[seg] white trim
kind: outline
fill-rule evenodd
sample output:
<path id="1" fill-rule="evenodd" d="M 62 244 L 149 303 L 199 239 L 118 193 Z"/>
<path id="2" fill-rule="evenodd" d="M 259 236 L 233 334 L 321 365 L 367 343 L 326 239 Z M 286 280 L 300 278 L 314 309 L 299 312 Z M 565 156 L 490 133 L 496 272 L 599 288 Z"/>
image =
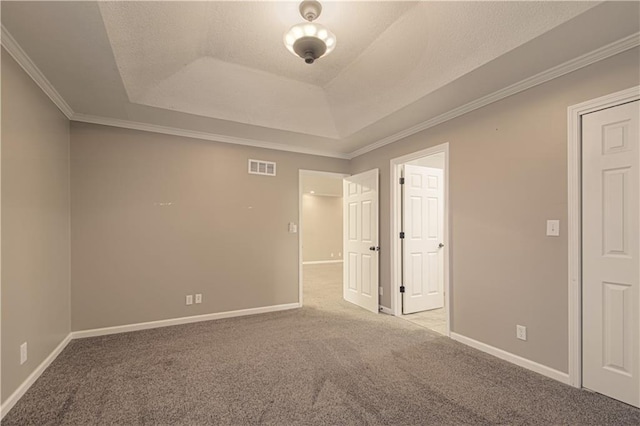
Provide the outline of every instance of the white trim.
<path id="1" fill-rule="evenodd" d="M 73 121 L 116 127 L 150 132 L 205 140 L 268 149 L 335 158 L 346 159 L 350 157 L 346 154 L 321 150 L 254 139 L 243 138 L 198 131 L 126 120 L 88 115 L 76 113 L 70 118 Z"/>
<path id="2" fill-rule="evenodd" d="M 569 299 L 568 312 L 569 322 L 568 326 L 569 348 L 569 376 L 571 385 L 580 388 L 582 384 L 582 320 L 581 297 L 582 293 L 581 260 L 582 255 L 581 246 L 581 129 L 582 115 L 640 99 L 640 85 L 631 88 L 568 107 L 567 111 L 568 129 L 568 241 L 568 293 Z"/>
<path id="3" fill-rule="evenodd" d="M 74 115 L 73 111 L 63 98 L 30 58 L 24 51 L 4 26 L 1 26 L 1 44 L 6 50 L 60 110 L 69 120 Z"/>
<path id="4" fill-rule="evenodd" d="M 452 339 L 466 345 L 504 360 L 540 374 L 563 383 L 569 384 L 569 376 L 568 374 L 514 354 L 456 333 L 452 332 L 450 336 Z"/>
<path id="5" fill-rule="evenodd" d="M 27 378 L 7 399 L 0 408 L 0 419 L 2 419 L 13 407 L 35 382 L 41 375 L 65 348 L 72 339 L 72 333 L 69 333 L 62 341 L 40 364 Z"/>
<path id="6" fill-rule="evenodd" d="M 450 279 L 450 256 L 451 252 L 450 241 L 450 231 L 449 227 L 450 219 L 449 190 L 449 142 L 445 143 L 399 157 L 390 160 L 390 245 L 391 281 L 390 285 L 392 314 L 398 316 L 402 315 L 399 289 L 400 283 L 400 241 L 398 237 L 400 230 L 400 218 L 398 213 L 401 200 L 399 188 L 400 168 L 405 163 L 435 154 L 444 153 L 445 158 L 444 179 L 445 186 L 444 193 L 445 200 L 444 230 L 444 279 L 446 319 L 446 335 L 450 335 L 452 313 Z"/>
<path id="7" fill-rule="evenodd" d="M 299 200 L 298 205 L 298 219 L 299 223 L 298 230 L 298 246 L 299 272 L 298 276 L 299 298 L 299 304 L 301 308 L 303 305 L 303 264 L 310 264 L 302 261 L 303 257 L 303 249 L 302 245 L 303 241 L 303 183 L 302 181 L 304 176 L 318 176 L 331 177 L 343 179 L 349 174 L 322 171 L 299 169 L 298 178 L 298 196 Z"/>
<path id="8" fill-rule="evenodd" d="M 379 308 L 381 313 L 387 314 L 389 315 L 393 315 L 393 310 L 389 308 L 385 307 L 381 305 Z"/>
<path id="9" fill-rule="evenodd" d="M 155 321 L 103 328 L 77 331 L 71 332 L 73 339 L 77 339 L 100 336 L 130 332 L 134 331 L 158 328 L 191 323 L 229 318 L 274 312 L 299 308 L 300 303 L 285 304 L 231 311 L 215 313 Z"/>
<path id="10" fill-rule="evenodd" d="M 361 148 L 349 154 L 349 160 L 417 133 L 435 126 L 510 96 L 562 76 L 640 45 L 640 33 L 636 33 L 590 52 L 544 71 L 487 95 L 435 117 Z"/>
<path id="11" fill-rule="evenodd" d="M 343 263 L 343 260 L 328 260 L 324 261 L 303 261 L 302 264 L 305 265 L 322 264 L 326 264 Z"/>

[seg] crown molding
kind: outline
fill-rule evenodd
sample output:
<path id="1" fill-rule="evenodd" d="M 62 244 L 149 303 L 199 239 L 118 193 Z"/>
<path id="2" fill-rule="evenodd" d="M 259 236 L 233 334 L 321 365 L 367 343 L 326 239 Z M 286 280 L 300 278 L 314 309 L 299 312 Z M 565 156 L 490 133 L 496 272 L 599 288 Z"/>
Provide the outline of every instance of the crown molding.
<path id="1" fill-rule="evenodd" d="M 6 28 L 2 24 L 0 41 L 2 45 L 7 51 L 33 80 L 69 120 L 73 115 L 73 111 L 63 98 L 20 46 Z"/>
<path id="2" fill-rule="evenodd" d="M 562 76 L 640 45 L 640 32 L 638 32 L 549 69 L 468 103 L 397 133 L 391 135 L 350 153 L 348 158 L 352 159 L 430 128 L 515 94 Z"/>
<path id="3" fill-rule="evenodd" d="M 348 154 L 289 145 L 259 140 L 235 137 L 211 133 L 145 123 L 126 120 L 74 113 L 70 119 L 72 121 L 109 126 L 176 136 L 192 138 L 216 142 L 233 144 L 267 149 L 313 155 L 343 159 L 349 159 Z"/>
<path id="4" fill-rule="evenodd" d="M 516 83 L 399 132 L 386 137 L 350 153 L 343 153 L 289 145 L 261 140 L 243 138 L 132 121 L 75 113 L 17 42 L 2 24 L 0 43 L 69 120 L 157 133 L 267 149 L 344 159 L 352 159 L 425 130 L 500 100 L 610 57 L 640 45 L 640 32 L 633 34 Z"/>
<path id="5" fill-rule="evenodd" d="M 239 145 L 305 154 L 343 159 L 348 159 L 348 154 L 295 146 L 271 142 L 216 134 L 212 133 L 188 130 L 171 127 L 83 114 L 74 112 L 71 108 L 9 32 L 2 24 L 0 40 L 1 44 L 23 69 L 70 121 L 75 121 L 151 132 Z"/>

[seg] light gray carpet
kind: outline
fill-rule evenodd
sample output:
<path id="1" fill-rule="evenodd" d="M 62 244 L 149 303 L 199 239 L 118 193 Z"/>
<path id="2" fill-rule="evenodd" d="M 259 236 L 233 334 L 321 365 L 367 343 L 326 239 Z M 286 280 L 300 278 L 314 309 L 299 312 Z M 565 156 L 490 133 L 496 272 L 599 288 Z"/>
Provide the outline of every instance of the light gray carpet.
<path id="1" fill-rule="evenodd" d="M 2 425 L 183 424 L 195 425 L 214 424 L 242 425 L 247 424 L 336 424 L 345 425 L 378 424 L 418 425 L 431 424 L 515 424 L 640 425 L 640 410 L 599 395 L 575 389 L 479 352 L 402 319 L 370 313 L 341 301 L 340 265 L 305 266 L 306 282 L 304 309 L 73 341 L 4 419 Z"/>

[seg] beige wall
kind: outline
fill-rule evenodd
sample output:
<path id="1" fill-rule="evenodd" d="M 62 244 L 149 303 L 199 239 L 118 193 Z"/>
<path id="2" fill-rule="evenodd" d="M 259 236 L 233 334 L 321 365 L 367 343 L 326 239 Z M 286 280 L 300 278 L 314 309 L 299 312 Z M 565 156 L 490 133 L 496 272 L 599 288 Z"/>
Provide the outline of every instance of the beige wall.
<path id="1" fill-rule="evenodd" d="M 71 139 L 72 225 L 72 330 L 80 330 L 298 302 L 298 234 L 288 234 L 288 222 L 298 223 L 299 206 L 298 183 L 299 169 L 345 172 L 349 163 L 344 160 L 268 150 L 88 124 L 72 123 Z M 248 158 L 277 162 L 277 177 L 270 177 L 247 174 Z M 203 304 L 185 306 L 185 294 L 203 293 Z"/>
<path id="2" fill-rule="evenodd" d="M 376 167 L 380 169 L 381 197 L 380 222 L 382 254 L 389 245 L 389 161 L 393 158 L 446 142 L 450 143 L 450 201 L 453 331 L 562 371 L 568 371 L 567 209 L 567 107 L 597 97 L 639 84 L 639 56 L 636 48 L 498 102 L 352 160 L 351 172 L 356 173 Z M 384 288 L 383 306 L 390 306 L 390 259 L 383 255 L 381 259 L 381 284 Z M 561 219 L 561 238 L 545 237 L 546 219 Z M 528 326 L 528 342 L 520 341 L 515 338 L 515 324 Z"/>
<path id="3" fill-rule="evenodd" d="M 342 231 L 343 225 L 342 219 L 343 213 L 342 197 L 322 196 L 308 194 L 304 194 L 302 202 L 303 208 L 303 231 L 302 235 L 303 249 L 303 261 L 307 262 L 322 261 L 333 261 L 342 259 L 343 241 Z"/>
<path id="4" fill-rule="evenodd" d="M 419 159 L 407 162 L 406 164 L 439 169 L 445 169 L 445 155 L 446 154 L 442 153 L 435 154 L 420 158 Z"/>
<path id="5" fill-rule="evenodd" d="M 2 48 L 2 114 L 1 191 L 2 195 L 1 218 L 2 235 L 1 240 L 2 342 L 2 375 L 1 391 L 3 403 L 70 332 L 69 219 L 69 123 L 66 118 L 15 61 Z M 28 342 L 28 361 L 21 366 L 19 346 L 24 342 Z"/>

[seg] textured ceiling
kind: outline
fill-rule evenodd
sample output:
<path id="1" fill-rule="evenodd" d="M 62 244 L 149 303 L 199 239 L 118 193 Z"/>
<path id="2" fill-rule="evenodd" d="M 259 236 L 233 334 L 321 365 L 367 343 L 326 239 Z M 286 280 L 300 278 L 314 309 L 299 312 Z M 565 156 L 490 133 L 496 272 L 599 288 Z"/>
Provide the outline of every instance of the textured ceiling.
<path id="1" fill-rule="evenodd" d="M 321 15 L 317 22 L 328 26 L 338 36 L 340 48 L 322 60 L 322 67 L 307 66 L 283 47 L 283 34 L 293 25 L 303 21 L 298 11 L 298 2 L 230 2 L 226 1 L 192 2 L 101 2 L 99 6 L 121 71 L 126 79 L 140 68 L 153 72 L 145 80 L 164 79 L 183 66 L 203 56 L 214 57 L 218 60 L 261 70 L 272 74 L 322 87 L 334 78 L 375 39 L 403 14 L 416 6 L 416 2 L 325 2 Z"/>
<path id="2" fill-rule="evenodd" d="M 327 2 L 318 21 L 328 26 L 339 38 L 335 52 L 311 66 L 290 54 L 282 45 L 282 33 L 292 25 L 301 21 L 294 2 L 105 2 L 99 4 L 118 68 L 130 101 L 134 103 L 209 117 L 333 138 L 349 136 L 355 132 L 589 8 L 594 3 L 492 2 Z"/>
<path id="3" fill-rule="evenodd" d="M 437 115 L 606 44 L 638 31 L 638 3 L 560 2 L 427 2 L 325 1 L 319 21 L 337 34 L 338 46 L 332 54 L 309 66 L 286 50 L 282 42 L 283 32 L 300 21 L 297 2 L 185 2 L 84 2 L 2 2 L 2 23 L 76 114 L 139 122 L 201 132 L 335 152 L 350 152 Z"/>

